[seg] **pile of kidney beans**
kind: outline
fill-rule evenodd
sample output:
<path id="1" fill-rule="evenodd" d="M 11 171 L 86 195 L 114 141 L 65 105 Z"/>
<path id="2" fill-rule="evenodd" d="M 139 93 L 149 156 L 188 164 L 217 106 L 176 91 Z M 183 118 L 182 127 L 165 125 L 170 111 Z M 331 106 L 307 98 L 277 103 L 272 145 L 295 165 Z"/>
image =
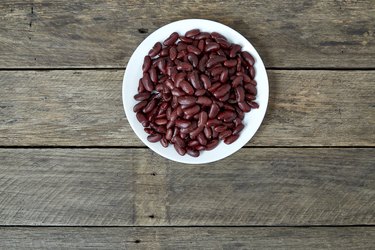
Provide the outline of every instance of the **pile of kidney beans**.
<path id="1" fill-rule="evenodd" d="M 224 36 L 216 32 L 202 32 L 198 29 L 193 29 L 180 36 L 177 32 L 172 33 L 163 43 L 157 42 L 145 57 L 142 68 L 144 76 L 139 80 L 138 93 L 133 97 L 138 102 L 133 109 L 139 122 L 143 125 L 145 132 L 150 135 L 146 138 L 151 142 L 160 142 L 162 146 L 167 147 L 171 143 L 180 155 L 188 154 L 197 158 L 202 150 L 211 150 L 217 146 L 220 140 L 224 140 L 225 144 L 230 144 L 237 140 L 241 131 L 244 127 L 242 121 L 246 112 L 259 107 L 255 101 L 257 93 L 255 77 L 254 58 L 239 45 L 228 42 Z"/>

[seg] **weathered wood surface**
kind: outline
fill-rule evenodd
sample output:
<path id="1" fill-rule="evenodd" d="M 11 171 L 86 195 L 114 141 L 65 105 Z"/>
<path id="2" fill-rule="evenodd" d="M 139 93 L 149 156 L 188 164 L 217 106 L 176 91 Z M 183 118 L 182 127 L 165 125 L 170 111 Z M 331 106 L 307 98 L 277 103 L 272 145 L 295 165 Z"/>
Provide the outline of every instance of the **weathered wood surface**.
<path id="1" fill-rule="evenodd" d="M 74 71 L 0 71 L 0 145 L 11 146 L 144 146 L 130 127 L 125 117 L 121 98 L 123 70 Z M 267 146 L 375 146 L 375 71 L 288 71 L 269 70 L 270 88 L 269 105 L 265 119 L 260 129 L 248 145 Z"/>
<path id="2" fill-rule="evenodd" d="M 260 53 L 268 67 L 310 67 L 373 68 L 375 64 L 375 40 L 374 35 L 375 5 L 373 0 L 350 1 L 308 1 L 243 1 L 198 1 L 186 0 L 177 2 L 172 0 L 158 1 L 110 1 L 102 0 L 73 2 L 68 0 L 1 0 L 0 5 L 0 68 L 35 67 L 42 68 L 71 67 L 124 67 L 136 47 L 145 37 L 158 28 L 173 21 L 188 18 L 203 18 L 219 21 L 237 30 L 250 40 Z"/>
<path id="3" fill-rule="evenodd" d="M 363 227 L 348 228 L 344 227 L 335 227 L 327 228 L 323 227 L 311 228 L 287 228 L 283 227 L 273 228 L 215 227 L 183 228 L 164 227 L 126 228 L 57 228 L 40 227 L 24 228 L 15 227 L 9 228 L 0 228 L 0 248 L 5 249 L 96 249 L 194 249 L 297 249 L 305 248 L 310 249 L 373 249 L 375 242 L 375 228 Z"/>
<path id="4" fill-rule="evenodd" d="M 0 149 L 0 225 L 62 225 L 79 226 L 88 225 L 107 226 L 160 225 L 184 226 L 201 225 L 375 225 L 375 174 L 374 169 L 375 149 L 311 149 L 305 148 L 293 149 L 244 148 L 232 156 L 216 163 L 196 166 L 174 163 L 159 156 L 146 149 Z"/>

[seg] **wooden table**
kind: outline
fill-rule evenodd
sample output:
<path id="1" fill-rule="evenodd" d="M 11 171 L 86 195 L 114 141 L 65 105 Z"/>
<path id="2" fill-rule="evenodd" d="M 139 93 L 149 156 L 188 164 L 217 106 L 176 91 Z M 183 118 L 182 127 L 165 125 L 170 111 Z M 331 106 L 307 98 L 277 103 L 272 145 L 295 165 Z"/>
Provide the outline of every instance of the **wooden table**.
<path id="1" fill-rule="evenodd" d="M 227 249 L 273 248 L 294 249 L 375 249 L 375 239 L 375 0 L 341 1 L 179 1 L 135 1 L 1 0 L 0 6 L 0 248 L 38 249 L 42 248 Z M 204 18 L 219 21 L 237 30 L 250 40 L 264 59 L 270 82 L 269 107 L 264 122 L 254 138 L 240 151 L 219 162 L 199 166 L 180 164 L 166 160 L 145 147 L 130 128 L 123 111 L 121 97 L 122 77 L 127 61 L 138 44 L 154 30 L 168 23 L 185 18 Z"/>

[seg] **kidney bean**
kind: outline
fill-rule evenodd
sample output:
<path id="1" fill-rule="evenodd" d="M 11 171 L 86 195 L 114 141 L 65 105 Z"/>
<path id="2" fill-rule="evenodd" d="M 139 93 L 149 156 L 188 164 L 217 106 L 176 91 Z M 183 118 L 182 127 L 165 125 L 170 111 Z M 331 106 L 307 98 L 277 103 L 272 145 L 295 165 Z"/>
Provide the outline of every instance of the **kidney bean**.
<path id="1" fill-rule="evenodd" d="M 217 119 L 222 120 L 226 121 L 224 122 L 232 121 L 237 117 L 236 112 L 228 110 L 226 110 L 218 114 Z"/>
<path id="2" fill-rule="evenodd" d="M 183 42 L 187 44 L 191 44 L 193 41 L 193 39 L 183 36 L 180 36 L 179 39 Z"/>
<path id="3" fill-rule="evenodd" d="M 167 148 L 169 144 L 168 140 L 164 137 L 160 140 L 161 145 L 165 148 Z"/>
<path id="4" fill-rule="evenodd" d="M 136 112 L 137 112 L 143 109 L 148 103 L 145 99 L 144 101 L 142 101 L 138 103 L 133 107 L 133 111 Z"/>
<path id="5" fill-rule="evenodd" d="M 186 75 L 186 73 L 184 72 L 180 72 L 176 74 L 173 80 L 174 80 L 175 84 L 176 87 L 180 87 L 180 83 L 185 79 Z"/>
<path id="6" fill-rule="evenodd" d="M 192 116 L 196 114 L 200 111 L 200 109 L 199 105 L 195 105 L 195 106 L 184 109 L 183 111 L 185 115 L 192 115 Z"/>
<path id="7" fill-rule="evenodd" d="M 245 84 L 244 87 L 247 92 L 255 96 L 257 95 L 257 90 L 255 86 L 251 84 Z"/>
<path id="8" fill-rule="evenodd" d="M 191 139 L 195 139 L 198 135 L 200 133 L 203 131 L 204 127 L 197 127 L 194 131 L 190 132 L 189 135 Z"/>
<path id="9" fill-rule="evenodd" d="M 229 84 L 224 84 L 218 88 L 214 93 L 213 91 L 213 95 L 218 98 L 223 96 L 228 93 L 228 99 L 229 97 L 229 90 L 231 89 L 231 85 Z"/>
<path id="10" fill-rule="evenodd" d="M 179 155 L 184 156 L 186 153 L 186 149 L 181 147 L 176 144 L 174 144 L 174 147 L 178 154 L 181 154 Z"/>
<path id="11" fill-rule="evenodd" d="M 254 67 L 250 67 L 249 70 L 251 79 L 254 79 L 255 77 L 255 68 Z"/>
<path id="12" fill-rule="evenodd" d="M 202 96 L 206 94 L 206 90 L 204 89 L 200 89 L 195 91 L 194 95 L 198 97 Z"/>
<path id="13" fill-rule="evenodd" d="M 195 104 L 195 103 L 197 99 L 196 97 L 192 96 L 180 96 L 182 97 L 178 97 L 178 103 L 182 105 L 187 105 L 185 106 L 189 107 Z"/>
<path id="14" fill-rule="evenodd" d="M 207 39 L 211 37 L 210 33 L 206 32 L 200 32 L 200 34 L 199 34 L 194 37 L 194 39 L 199 40 L 203 39 Z"/>
<path id="15" fill-rule="evenodd" d="M 172 67 L 167 67 L 166 70 L 167 75 L 173 78 L 173 76 L 177 74 L 178 72 L 176 67 L 174 66 Z M 167 76 L 167 79 L 165 81 L 169 79 Z"/>
<path id="16" fill-rule="evenodd" d="M 197 135 L 197 139 L 198 141 L 201 145 L 205 145 L 207 144 L 207 140 L 203 132 L 201 132 Z"/>
<path id="17" fill-rule="evenodd" d="M 154 56 L 158 55 L 162 48 L 162 44 L 159 42 L 158 42 L 154 44 L 153 48 L 149 51 L 148 55 L 151 57 L 156 57 Z"/>
<path id="18" fill-rule="evenodd" d="M 209 97 L 205 96 L 199 96 L 196 102 L 196 103 L 201 105 L 204 106 L 211 106 L 212 102 L 212 101 Z"/>
<path id="19" fill-rule="evenodd" d="M 219 82 L 214 83 L 209 89 L 208 87 L 208 91 L 212 93 L 216 91 L 220 86 L 221 86 L 223 85 Z"/>
<path id="20" fill-rule="evenodd" d="M 220 81 L 223 83 L 227 82 L 228 78 L 228 70 L 226 69 L 224 69 L 221 74 L 220 77 Z"/>
<path id="21" fill-rule="evenodd" d="M 232 135 L 237 135 L 238 134 L 243 130 L 244 126 L 241 122 L 240 124 L 238 124 L 235 128 L 232 133 L 234 134 Z"/>
<path id="22" fill-rule="evenodd" d="M 178 88 L 175 88 L 171 90 L 172 95 L 176 96 L 177 97 L 186 95 L 186 93 L 182 90 Z"/>
<path id="23" fill-rule="evenodd" d="M 249 67 L 254 65 L 255 61 L 252 55 L 246 51 L 242 51 L 244 52 L 241 52 L 242 57 L 244 60 L 249 66 Z"/>
<path id="24" fill-rule="evenodd" d="M 182 71 L 191 71 L 193 70 L 193 66 L 189 63 L 185 62 L 181 62 L 178 66 L 177 64 L 177 70 Z"/>
<path id="25" fill-rule="evenodd" d="M 252 79 L 250 82 L 250 84 L 255 85 L 253 86 L 257 86 L 257 84 L 256 80 Z"/>
<path id="26" fill-rule="evenodd" d="M 194 147 L 200 144 L 199 143 L 197 140 L 190 140 L 188 143 L 188 147 Z"/>
<path id="27" fill-rule="evenodd" d="M 205 136 L 207 139 L 211 139 L 212 137 L 212 131 L 210 127 L 206 126 L 205 126 L 203 131 Z"/>
<path id="28" fill-rule="evenodd" d="M 146 72 L 144 73 L 143 74 L 142 82 L 146 90 L 150 92 L 154 90 L 154 86 L 152 82 L 148 73 Z"/>
<path id="29" fill-rule="evenodd" d="M 195 150 L 191 148 L 187 148 L 186 150 L 187 154 L 193 157 L 199 157 L 200 153 L 198 150 Z"/>
<path id="30" fill-rule="evenodd" d="M 209 119 L 206 124 L 206 126 L 211 127 L 209 126 L 214 126 L 222 124 L 222 122 L 217 119 Z"/>
<path id="31" fill-rule="evenodd" d="M 200 55 L 201 54 L 201 50 L 200 50 L 196 47 L 192 45 L 188 45 L 187 47 L 187 51 L 196 55 Z"/>
<path id="32" fill-rule="evenodd" d="M 226 49 L 230 48 L 231 44 L 226 40 L 221 38 L 216 38 L 218 39 L 215 39 L 218 44 L 224 49 Z"/>
<path id="33" fill-rule="evenodd" d="M 171 79 L 167 79 L 164 83 L 164 85 L 170 89 L 171 90 L 173 90 L 175 88 L 174 85 L 174 84 Z"/>
<path id="34" fill-rule="evenodd" d="M 166 119 L 161 118 L 163 119 L 155 119 L 154 123 L 158 125 L 166 125 L 168 122 L 168 120 Z"/>
<path id="35" fill-rule="evenodd" d="M 142 77 L 139 81 L 138 86 L 138 90 L 137 88 L 139 94 L 140 93 L 146 92 L 145 88 L 142 81 Z"/>
<path id="36" fill-rule="evenodd" d="M 255 102 L 248 102 L 249 106 L 253 109 L 258 109 L 259 108 L 259 104 Z"/>
<path id="37" fill-rule="evenodd" d="M 201 111 L 199 114 L 198 125 L 198 127 L 204 127 L 206 125 L 208 118 L 208 116 L 206 112 L 205 111 Z"/>
<path id="38" fill-rule="evenodd" d="M 165 126 L 156 126 L 155 129 L 158 133 L 165 134 L 167 130 Z"/>
<path id="39" fill-rule="evenodd" d="M 200 77 L 201 80 L 205 89 L 209 89 L 211 86 L 211 82 L 208 76 L 204 74 L 201 74 Z"/>
<path id="40" fill-rule="evenodd" d="M 205 41 L 203 40 L 199 40 L 197 47 L 200 51 L 204 51 L 205 45 Z"/>
<path id="41" fill-rule="evenodd" d="M 218 125 L 214 127 L 214 131 L 220 133 L 226 130 L 228 128 L 226 126 L 222 125 Z"/>
<path id="42" fill-rule="evenodd" d="M 144 62 L 142 68 L 143 72 L 146 72 L 150 69 L 151 65 L 151 57 L 149 56 L 145 56 L 144 58 Z"/>
<path id="43" fill-rule="evenodd" d="M 219 134 L 219 139 L 221 140 L 231 135 L 233 133 L 229 130 L 226 130 L 220 133 Z"/>
<path id="44" fill-rule="evenodd" d="M 212 68 L 211 71 L 211 75 L 214 76 L 215 76 L 219 75 L 223 72 L 224 68 L 220 66 L 218 67 Z"/>
<path id="45" fill-rule="evenodd" d="M 191 38 L 199 34 L 200 32 L 200 30 L 198 29 L 193 29 L 191 30 L 190 30 L 185 33 L 185 37 Z"/>
<path id="46" fill-rule="evenodd" d="M 252 101 L 256 99 L 256 97 L 254 95 L 250 94 L 245 94 L 245 97 L 246 101 Z"/>
<path id="47" fill-rule="evenodd" d="M 208 116 L 210 119 L 215 118 L 218 114 L 220 110 L 219 106 L 215 103 L 213 103 L 210 109 Z"/>
<path id="48" fill-rule="evenodd" d="M 179 127 L 180 128 L 188 128 L 191 124 L 191 122 L 187 120 L 177 119 L 175 122 L 175 126 Z"/>
<path id="49" fill-rule="evenodd" d="M 155 106 L 156 108 L 157 101 L 156 99 L 152 99 L 151 101 L 147 103 L 147 105 L 143 108 L 143 112 L 146 113 L 150 112 L 150 111 L 154 110 Z"/>
<path id="50" fill-rule="evenodd" d="M 149 123 L 145 116 L 141 112 L 137 112 L 136 115 L 137 120 L 141 123 L 143 127 L 145 127 L 149 126 Z"/>
<path id="51" fill-rule="evenodd" d="M 137 101 L 142 101 L 147 100 L 150 96 L 151 95 L 150 92 L 141 92 L 143 93 L 139 93 L 135 95 L 134 94 L 134 99 Z M 137 112 L 136 110 L 135 112 Z"/>
<path id="52" fill-rule="evenodd" d="M 181 117 L 184 113 L 182 108 L 183 107 L 179 106 L 176 108 L 177 114 L 177 116 Z"/>
<path id="53" fill-rule="evenodd" d="M 229 54 L 230 59 L 231 58 L 234 58 L 241 49 L 241 46 L 237 44 L 233 44 L 231 47 Z"/>
<path id="54" fill-rule="evenodd" d="M 199 60 L 197 56 L 196 55 L 192 53 L 188 53 L 187 56 L 188 60 L 191 64 L 194 67 L 192 68 L 196 68 L 198 65 Z"/>
<path id="55" fill-rule="evenodd" d="M 237 105 L 235 108 L 237 113 L 237 117 L 242 120 L 244 117 L 244 113 Z"/>
<path id="56" fill-rule="evenodd" d="M 169 57 L 173 62 L 177 57 L 177 51 L 176 47 L 171 47 L 169 50 Z"/>
<path id="57" fill-rule="evenodd" d="M 179 51 L 177 55 L 177 58 L 180 59 L 184 59 L 185 56 L 187 56 L 188 52 L 187 50 L 181 50 L 183 51 Z"/>
<path id="58" fill-rule="evenodd" d="M 186 93 L 190 95 L 193 95 L 194 94 L 194 90 L 190 83 L 184 80 L 180 82 L 180 86 L 182 90 Z"/>
<path id="59" fill-rule="evenodd" d="M 152 134 L 147 137 L 147 139 L 148 141 L 153 143 L 157 142 L 161 140 L 162 136 L 161 134 L 155 133 L 156 134 Z"/>
<path id="60" fill-rule="evenodd" d="M 243 84 L 243 77 L 241 76 L 236 76 L 232 82 L 232 87 L 235 88 L 240 85 Z"/>
<path id="61" fill-rule="evenodd" d="M 217 55 L 226 57 L 226 53 L 221 49 L 220 48 L 217 52 L 216 51 Z"/>
<path id="62" fill-rule="evenodd" d="M 166 40 L 164 40 L 163 44 L 166 46 L 170 46 L 174 44 L 177 40 L 179 38 L 179 34 L 177 32 L 173 32 Z"/>
<path id="63" fill-rule="evenodd" d="M 236 73 L 236 67 L 233 67 L 228 69 L 228 74 L 230 78 Z"/>
<path id="64" fill-rule="evenodd" d="M 163 48 L 160 53 L 160 56 L 163 57 L 170 55 L 169 54 L 169 48 L 165 47 L 167 48 Z"/>
<path id="65" fill-rule="evenodd" d="M 220 49 L 220 45 L 218 43 L 214 42 L 208 42 L 210 43 L 206 43 L 205 50 L 205 52 L 211 52 L 216 51 Z"/>
<path id="66" fill-rule="evenodd" d="M 147 134 L 152 135 L 150 134 L 155 134 L 156 132 L 151 128 L 144 128 L 144 130 Z"/>
<path id="67" fill-rule="evenodd" d="M 156 70 L 153 66 L 148 72 L 149 72 L 150 78 L 152 82 L 156 83 L 158 82 L 158 78 Z"/>
<path id="68" fill-rule="evenodd" d="M 201 151 L 206 149 L 207 148 L 203 145 L 197 145 L 195 148 L 196 150 Z"/>
<path id="69" fill-rule="evenodd" d="M 195 89 L 202 89 L 202 86 L 200 81 L 199 76 L 197 71 L 194 71 L 188 75 L 188 79 Z"/>
<path id="70" fill-rule="evenodd" d="M 241 85 L 235 88 L 236 101 L 239 102 L 243 102 L 245 99 L 245 91 L 244 89 Z"/>
<path id="71" fill-rule="evenodd" d="M 231 59 L 232 60 L 228 60 L 224 61 L 224 66 L 229 67 L 227 68 L 235 67 L 237 64 L 237 60 Z"/>
<path id="72" fill-rule="evenodd" d="M 206 150 L 208 151 L 212 150 L 217 147 L 218 143 L 219 145 L 219 140 L 215 139 L 213 140 L 206 145 Z"/>
<path id="73" fill-rule="evenodd" d="M 202 72 L 204 72 L 206 67 L 206 65 L 209 59 L 207 55 L 205 54 L 204 54 L 199 61 L 198 65 L 198 69 Z"/>
<path id="74" fill-rule="evenodd" d="M 237 135 L 233 135 L 229 136 L 224 139 L 224 143 L 229 145 L 230 144 L 231 144 L 236 141 L 239 137 L 238 133 Z"/>
<path id="75" fill-rule="evenodd" d="M 251 108 L 246 102 L 239 102 L 238 105 L 240 109 L 244 112 L 248 112 L 252 109 Z"/>
<path id="76" fill-rule="evenodd" d="M 226 57 L 222 56 L 213 56 L 212 58 L 208 59 L 207 64 L 206 62 L 206 67 L 209 68 L 210 68 L 219 63 L 221 63 L 225 61 L 226 61 Z"/>
<path id="77" fill-rule="evenodd" d="M 165 137 L 169 142 L 172 138 L 173 134 L 173 130 L 170 128 L 168 128 L 166 134 L 165 133 Z"/>

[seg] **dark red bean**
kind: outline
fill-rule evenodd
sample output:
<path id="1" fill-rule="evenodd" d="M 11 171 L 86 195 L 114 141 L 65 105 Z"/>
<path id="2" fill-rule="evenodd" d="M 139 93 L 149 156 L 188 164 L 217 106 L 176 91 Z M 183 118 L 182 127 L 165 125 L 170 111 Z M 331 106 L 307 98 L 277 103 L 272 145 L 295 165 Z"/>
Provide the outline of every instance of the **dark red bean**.
<path id="1" fill-rule="evenodd" d="M 188 142 L 188 146 L 190 147 L 194 147 L 200 144 L 199 143 L 197 140 L 191 140 Z"/>
<path id="2" fill-rule="evenodd" d="M 193 67 L 194 68 L 196 68 L 198 65 L 199 61 L 198 57 L 194 54 L 192 53 L 188 53 L 187 57 L 189 61 Z"/>
<path id="3" fill-rule="evenodd" d="M 168 122 L 168 120 L 166 119 L 155 119 L 154 123 L 158 125 L 166 125 Z"/>
<path id="4" fill-rule="evenodd" d="M 142 82 L 146 90 L 150 92 L 154 90 L 154 86 L 150 78 L 149 73 L 146 72 L 144 73 L 143 74 Z"/>
<path id="5" fill-rule="evenodd" d="M 207 55 L 205 53 L 200 60 L 198 64 L 198 69 L 202 72 L 204 72 L 206 67 L 206 65 L 209 59 Z"/>
<path id="6" fill-rule="evenodd" d="M 205 41 L 203 40 L 199 40 L 197 47 L 200 51 L 203 51 L 205 47 Z"/>
<path id="7" fill-rule="evenodd" d="M 180 87 L 180 83 L 185 79 L 186 75 L 186 73 L 184 72 L 180 72 L 176 74 L 173 80 L 174 80 L 175 84 L 176 87 Z"/>
<path id="8" fill-rule="evenodd" d="M 239 108 L 244 112 L 248 112 L 252 109 L 251 108 L 246 102 L 242 102 L 238 103 Z"/>
<path id="9" fill-rule="evenodd" d="M 178 103 L 182 105 L 184 105 L 191 106 L 195 104 L 197 100 L 197 98 L 193 96 L 180 96 L 182 97 L 178 97 Z"/>
<path id="10" fill-rule="evenodd" d="M 187 51 L 196 55 L 200 55 L 201 53 L 201 51 L 196 47 L 192 45 L 188 45 L 187 47 Z"/>
<path id="11" fill-rule="evenodd" d="M 226 69 L 224 69 L 221 74 L 220 77 L 220 81 L 223 83 L 227 82 L 228 78 L 228 70 Z"/>
<path id="12" fill-rule="evenodd" d="M 181 128 L 188 128 L 191 124 L 191 122 L 187 120 L 177 119 L 175 122 L 175 126 Z"/>
<path id="13" fill-rule="evenodd" d="M 174 44 L 177 40 L 179 38 L 179 34 L 177 32 L 173 32 L 166 40 L 164 40 L 163 44 L 166 46 L 170 46 Z"/>
<path id="14" fill-rule="evenodd" d="M 177 114 L 180 118 L 183 114 L 183 108 L 182 110 L 181 106 L 178 106 L 176 110 L 177 112 Z"/>
<path id="15" fill-rule="evenodd" d="M 249 66 L 249 67 L 254 65 L 255 61 L 253 57 L 249 52 L 245 51 L 244 51 L 242 52 L 241 53 L 241 54 L 244 60 Z"/>
<path id="16" fill-rule="evenodd" d="M 162 135 L 161 134 L 155 133 L 156 134 L 149 135 L 147 138 L 148 141 L 154 143 L 160 141 L 162 139 Z"/>
<path id="17" fill-rule="evenodd" d="M 201 132 L 197 135 L 197 139 L 198 141 L 201 145 L 205 145 L 207 144 L 207 140 L 203 132 Z"/>
<path id="18" fill-rule="evenodd" d="M 181 154 L 179 155 L 184 156 L 186 153 L 186 149 L 181 147 L 176 144 L 174 144 L 174 147 L 178 154 Z"/>
<path id="19" fill-rule="evenodd" d="M 204 89 L 200 89 L 195 91 L 194 95 L 198 97 L 202 96 L 206 94 L 206 90 Z"/>
<path id="20" fill-rule="evenodd" d="M 202 89 L 202 86 L 200 81 L 199 76 L 197 71 L 194 71 L 188 75 L 188 79 L 192 85 L 195 89 Z"/>
<path id="21" fill-rule="evenodd" d="M 218 44 L 224 49 L 226 49 L 230 48 L 231 44 L 226 40 L 221 38 L 216 38 L 218 39 L 215 39 Z"/>
<path id="22" fill-rule="evenodd" d="M 177 50 L 178 52 L 184 50 L 188 49 L 187 48 L 187 44 L 181 41 L 180 40 L 177 44 Z"/>
<path id="23" fill-rule="evenodd" d="M 169 51 L 169 57 L 173 62 L 177 57 L 177 51 L 176 47 L 171 47 Z"/>
<path id="24" fill-rule="evenodd" d="M 145 56 L 144 58 L 144 62 L 142 68 L 143 72 L 146 72 L 150 69 L 151 65 L 151 57 L 149 56 Z"/>
<path id="25" fill-rule="evenodd" d="M 237 64 L 237 60 L 231 59 L 232 60 L 227 60 L 224 62 L 224 66 L 231 68 L 231 67 L 235 67 Z"/>
<path id="26" fill-rule="evenodd" d="M 212 101 L 209 97 L 203 96 L 201 96 L 197 99 L 196 103 L 199 104 L 203 106 L 211 106 L 212 102 Z"/>
<path id="27" fill-rule="evenodd" d="M 219 82 L 214 83 L 209 89 L 208 87 L 208 91 L 210 91 L 212 93 L 216 91 L 220 86 L 221 86 L 223 85 Z"/>
<path id="28" fill-rule="evenodd" d="M 169 54 L 169 48 L 167 47 L 165 48 L 163 48 L 160 53 L 160 56 L 163 57 L 170 55 Z"/>
<path id="29" fill-rule="evenodd" d="M 215 139 L 213 140 L 206 145 L 206 150 L 208 151 L 212 150 L 217 147 L 218 143 L 219 145 L 219 140 Z"/>
<path id="30" fill-rule="evenodd" d="M 250 67 L 249 70 L 250 75 L 251 79 L 254 79 L 255 77 L 255 68 L 254 67 Z"/>
<path id="31" fill-rule="evenodd" d="M 194 90 L 190 83 L 184 80 L 180 82 L 180 86 L 182 90 L 186 93 L 190 95 L 193 95 L 194 94 Z"/>
<path id="32" fill-rule="evenodd" d="M 238 134 L 243 130 L 244 126 L 242 123 L 240 124 L 238 124 L 233 131 L 233 135 L 237 135 Z"/>
<path id="33" fill-rule="evenodd" d="M 241 49 L 242 47 L 240 45 L 236 44 L 232 44 L 232 46 L 229 53 L 229 57 L 234 58 Z"/>
<path id="34" fill-rule="evenodd" d="M 138 90 L 137 88 L 138 92 L 138 93 L 142 93 L 146 91 L 142 81 L 142 77 L 140 80 L 139 78 Z"/>
<path id="35" fill-rule="evenodd" d="M 220 97 L 218 97 L 218 101 L 219 100 L 223 102 L 225 102 L 229 100 L 230 96 L 230 92 L 227 92 L 226 94 Z"/>
<path id="36" fill-rule="evenodd" d="M 197 114 L 200 110 L 200 107 L 198 105 L 194 105 L 196 106 L 190 107 L 188 108 L 183 110 L 184 114 L 189 115 L 193 115 Z"/>
<path id="37" fill-rule="evenodd" d="M 255 86 L 251 84 L 245 84 L 244 87 L 247 92 L 251 94 L 256 96 L 257 94 L 257 90 Z"/>
<path id="38" fill-rule="evenodd" d="M 203 128 L 206 124 L 208 119 L 208 116 L 206 112 L 204 111 L 203 111 L 199 113 L 198 126 L 198 127 L 202 127 L 203 125 Z"/>
<path id="39" fill-rule="evenodd" d="M 226 122 L 232 121 L 237 117 L 236 112 L 228 110 L 226 110 L 218 114 L 217 118 L 220 120 L 224 120 L 222 121 Z"/>
<path id="40" fill-rule="evenodd" d="M 152 135 L 150 134 L 155 134 L 156 132 L 151 128 L 144 128 L 144 130 L 147 134 Z"/>
<path id="41" fill-rule="evenodd" d="M 155 68 L 153 67 L 147 72 L 149 72 L 150 78 L 152 82 L 157 83 L 158 81 L 158 76 Z"/>
<path id="42" fill-rule="evenodd" d="M 236 141 L 239 137 L 238 133 L 237 135 L 233 135 L 229 136 L 224 139 L 224 143 L 229 145 L 230 144 L 231 144 Z"/>
<path id="43" fill-rule="evenodd" d="M 158 133 L 165 134 L 167 130 L 165 126 L 155 126 L 154 128 Z"/>
<path id="44" fill-rule="evenodd" d="M 218 43 L 214 42 L 209 42 L 211 43 L 206 43 L 205 50 L 205 52 L 209 52 L 218 51 L 220 49 L 220 45 Z"/>
<path id="45" fill-rule="evenodd" d="M 207 148 L 203 145 L 197 145 L 195 148 L 196 150 L 201 151 L 206 149 Z"/>
<path id="46" fill-rule="evenodd" d="M 226 57 L 222 56 L 215 56 L 209 59 L 208 60 L 206 64 L 206 67 L 209 68 L 210 68 L 219 63 L 221 63 L 225 61 L 226 61 Z"/>
<path id="47" fill-rule="evenodd" d="M 218 88 L 214 93 L 213 91 L 213 95 L 218 98 L 223 96 L 227 93 L 229 93 L 230 88 L 231 90 L 231 85 L 229 84 L 224 84 Z"/>
<path id="48" fill-rule="evenodd" d="M 167 79 L 164 83 L 166 87 L 167 86 L 170 90 L 173 90 L 175 88 L 174 85 L 174 84 L 171 79 Z"/>
<path id="49" fill-rule="evenodd" d="M 148 103 L 145 99 L 144 101 L 142 101 L 138 103 L 133 107 L 133 111 L 136 112 L 137 112 L 143 109 Z"/>
<path id="50" fill-rule="evenodd" d="M 183 42 L 187 44 L 192 44 L 193 43 L 193 39 L 183 36 L 180 36 L 179 39 Z"/>
<path id="51" fill-rule="evenodd" d="M 240 85 L 243 84 L 243 77 L 241 76 L 236 76 L 232 82 L 232 87 L 235 88 Z"/>
<path id="52" fill-rule="evenodd" d="M 178 68 L 174 66 L 172 67 L 168 67 L 166 68 L 166 72 L 168 76 L 172 77 L 178 73 L 177 69 Z M 168 80 L 167 78 L 166 80 Z"/>
<path id="53" fill-rule="evenodd" d="M 155 107 L 157 103 L 157 100 L 155 99 L 153 99 L 149 102 L 148 103 L 143 109 L 143 112 L 146 113 L 150 112 L 150 111 L 154 110 Z"/>
<path id="54" fill-rule="evenodd" d="M 185 34 L 185 36 L 190 38 L 195 36 L 199 34 L 200 32 L 200 30 L 198 29 L 194 29 L 187 31 Z"/>
<path id="55" fill-rule="evenodd" d="M 204 127 L 198 127 L 193 131 L 189 134 L 189 135 L 191 139 L 195 139 L 198 135 L 200 133 L 203 131 Z"/>
<path id="56" fill-rule="evenodd" d="M 246 94 L 245 97 L 246 101 L 251 101 L 256 99 L 256 97 L 254 95 L 250 94 Z"/>
<path id="57" fill-rule="evenodd" d="M 236 101 L 239 102 L 243 102 L 245 99 L 245 91 L 244 89 L 241 85 L 235 88 Z"/>
<path id="58" fill-rule="evenodd" d="M 193 157 L 199 157 L 200 153 L 198 150 L 195 150 L 191 148 L 187 148 L 186 150 L 187 154 Z"/>
<path id="59" fill-rule="evenodd" d="M 177 66 L 177 70 L 184 71 L 191 71 L 193 70 L 193 66 L 189 63 L 185 62 L 183 62 L 178 65 Z"/>
<path id="60" fill-rule="evenodd" d="M 149 51 L 148 55 L 151 57 L 154 57 L 159 54 L 162 48 L 162 44 L 159 42 L 158 42 L 154 44 L 153 48 Z"/>
<path id="61" fill-rule="evenodd" d="M 217 32 L 212 32 L 211 35 L 212 38 L 217 39 L 222 39 L 226 40 L 226 38 L 224 36 Z"/>
<path id="62" fill-rule="evenodd" d="M 252 79 L 250 82 L 250 84 L 255 85 L 253 86 L 257 86 L 257 84 L 256 80 Z"/>
<path id="63" fill-rule="evenodd" d="M 165 137 L 169 142 L 172 138 L 173 134 L 173 130 L 171 128 L 167 129 L 167 131 Z"/>
<path id="64" fill-rule="evenodd" d="M 184 59 L 185 55 L 186 57 L 189 52 L 186 50 L 181 50 L 183 51 L 179 51 L 177 55 L 177 58 L 180 59 Z"/>
<path id="65" fill-rule="evenodd" d="M 222 121 L 220 121 L 217 119 L 209 119 L 206 124 L 206 126 L 211 127 L 209 126 L 214 126 L 222 124 Z"/>
<path id="66" fill-rule="evenodd" d="M 223 125 L 219 125 L 214 127 L 214 131 L 220 133 L 226 130 L 227 128 L 227 127 Z"/>
<path id="67" fill-rule="evenodd" d="M 205 126 L 204 131 L 203 129 L 204 134 L 207 139 L 211 139 L 212 135 L 212 131 L 210 127 Z"/>
<path id="68" fill-rule="evenodd" d="M 211 86 L 211 82 L 208 76 L 204 74 L 201 74 L 200 77 L 201 80 L 205 89 L 209 89 Z"/>
<path id="69" fill-rule="evenodd" d="M 223 139 L 231 135 L 232 133 L 232 131 L 228 130 L 226 130 L 220 133 L 219 134 L 219 139 Z"/>
<path id="70" fill-rule="evenodd" d="M 200 32 L 200 34 L 199 34 L 194 37 L 194 39 L 199 40 L 203 39 L 207 39 L 211 37 L 210 33 L 206 32 Z"/>
<path id="71" fill-rule="evenodd" d="M 177 97 L 186 95 L 186 93 L 182 90 L 178 88 L 175 88 L 171 90 L 172 95 Z"/>
<path id="72" fill-rule="evenodd" d="M 215 103 L 211 105 L 211 107 L 208 115 L 210 119 L 215 118 L 218 114 L 220 110 L 219 106 Z"/>
<path id="73" fill-rule="evenodd" d="M 137 120 L 141 123 L 143 127 L 145 127 L 149 126 L 149 123 L 146 117 L 141 112 L 137 112 L 136 115 Z"/>
<path id="74" fill-rule="evenodd" d="M 167 148 L 169 144 L 168 140 L 164 137 L 160 140 L 161 145 L 165 148 Z"/>
<path id="75" fill-rule="evenodd" d="M 224 68 L 220 66 L 218 67 L 212 68 L 211 73 L 212 76 L 216 76 L 221 74 L 225 68 Z"/>
<path id="76" fill-rule="evenodd" d="M 259 104 L 255 102 L 248 102 L 249 106 L 253 109 L 258 109 L 259 108 Z"/>
<path id="77" fill-rule="evenodd" d="M 141 92 L 143 93 L 139 93 L 135 95 L 134 94 L 134 99 L 137 101 L 142 101 L 147 100 L 150 96 L 151 95 L 150 92 Z"/>

